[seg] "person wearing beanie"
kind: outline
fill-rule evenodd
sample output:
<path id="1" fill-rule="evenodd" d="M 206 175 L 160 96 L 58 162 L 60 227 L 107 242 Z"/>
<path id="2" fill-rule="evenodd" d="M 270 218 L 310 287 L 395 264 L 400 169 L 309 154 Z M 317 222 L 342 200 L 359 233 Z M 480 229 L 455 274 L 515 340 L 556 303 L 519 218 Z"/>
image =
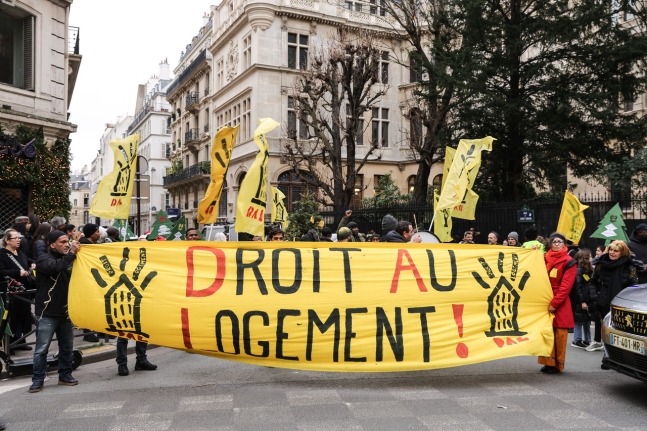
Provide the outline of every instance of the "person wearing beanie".
<path id="1" fill-rule="evenodd" d="M 96 244 L 100 237 L 100 231 L 97 225 L 90 223 L 86 223 L 83 227 L 82 231 L 84 236 L 78 241 L 82 244 Z"/>
<path id="2" fill-rule="evenodd" d="M 337 235 L 337 242 L 349 242 L 352 235 L 352 234 L 351 230 L 347 227 L 343 227 L 338 230 Z"/>
<path id="3" fill-rule="evenodd" d="M 563 371 L 565 362 L 568 334 L 568 329 L 575 327 L 570 298 L 570 291 L 576 279 L 577 269 L 577 262 L 570 257 L 566 245 L 566 239 L 563 234 L 556 232 L 549 237 L 550 250 L 544 256 L 550 284 L 554 295 L 548 307 L 548 312 L 553 315 L 554 344 L 550 356 L 546 357 L 541 356 L 537 359 L 539 364 L 544 365 L 540 371 L 547 374 L 557 374 Z"/>
<path id="4" fill-rule="evenodd" d="M 537 228 L 534 225 L 525 230 L 524 235 L 525 241 L 522 246 L 523 248 L 534 249 L 540 249 L 544 254 L 546 250 L 543 243 L 537 240 L 538 232 Z"/>
<path id="5" fill-rule="evenodd" d="M 356 222 L 351 221 L 345 226 L 347 227 L 351 230 L 352 236 L 350 240 L 352 242 L 365 242 L 366 240 L 365 236 L 359 232 L 359 227 Z"/>
<path id="6" fill-rule="evenodd" d="M 521 245 L 519 241 L 519 236 L 517 232 L 513 231 L 508 234 L 507 238 L 508 246 L 520 247 Z"/>
<path id="7" fill-rule="evenodd" d="M 386 236 L 389 232 L 393 231 L 398 222 L 396 218 L 389 214 L 388 214 L 383 217 L 381 225 L 382 226 L 382 230 L 380 238 L 380 242 L 385 242 Z"/>
<path id="8" fill-rule="evenodd" d="M 631 234 L 628 246 L 631 251 L 635 255 L 635 259 L 647 264 L 647 223 L 642 223 L 637 225 Z M 639 283 L 647 283 L 647 272 L 639 272 L 637 274 Z"/>
<path id="9" fill-rule="evenodd" d="M 48 349 L 55 333 L 58 340 L 58 385 L 75 386 L 79 382 L 72 376 L 73 356 L 73 342 L 74 338 L 73 325 L 67 312 L 68 304 L 68 292 L 71 275 L 71 269 L 81 245 L 75 242 L 70 245 L 70 241 L 67 235 L 62 231 L 54 230 L 48 236 L 49 246 L 48 253 L 40 256 L 36 264 L 36 282 L 37 290 L 35 298 L 36 342 L 34 350 L 32 384 L 29 389 L 30 393 L 38 392 L 43 389 L 47 368 L 47 359 Z"/>

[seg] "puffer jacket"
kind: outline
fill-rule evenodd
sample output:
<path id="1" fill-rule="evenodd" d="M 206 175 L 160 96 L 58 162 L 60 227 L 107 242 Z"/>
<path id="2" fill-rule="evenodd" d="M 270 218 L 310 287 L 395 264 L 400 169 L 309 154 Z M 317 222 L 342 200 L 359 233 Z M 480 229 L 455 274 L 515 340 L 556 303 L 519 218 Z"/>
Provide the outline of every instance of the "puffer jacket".
<path id="1" fill-rule="evenodd" d="M 574 321 L 578 323 L 584 323 L 591 320 L 590 312 L 592 312 L 597 294 L 594 286 L 590 282 L 592 274 L 585 273 L 583 267 L 578 267 L 577 270 L 575 284 L 571 291 L 571 295 L 570 296 L 573 313 Z M 582 303 L 586 303 L 588 308 L 586 311 L 582 307 Z"/>

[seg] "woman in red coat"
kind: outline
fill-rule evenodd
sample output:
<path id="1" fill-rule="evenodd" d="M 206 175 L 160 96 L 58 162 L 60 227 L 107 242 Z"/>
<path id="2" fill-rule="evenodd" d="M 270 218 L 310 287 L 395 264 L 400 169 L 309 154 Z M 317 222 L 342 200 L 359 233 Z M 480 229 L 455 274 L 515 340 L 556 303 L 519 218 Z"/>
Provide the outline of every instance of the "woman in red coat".
<path id="1" fill-rule="evenodd" d="M 538 363 L 543 365 L 541 372 L 549 374 L 556 374 L 563 371 L 567 346 L 568 329 L 574 327 L 574 322 L 569 295 L 576 277 L 577 267 L 576 263 L 568 254 L 568 249 L 565 244 L 566 238 L 561 233 L 552 233 L 549 239 L 550 249 L 545 255 L 546 267 L 554 296 L 547 310 L 554 315 L 553 325 L 554 331 L 554 345 L 550 357 L 539 357 Z"/>

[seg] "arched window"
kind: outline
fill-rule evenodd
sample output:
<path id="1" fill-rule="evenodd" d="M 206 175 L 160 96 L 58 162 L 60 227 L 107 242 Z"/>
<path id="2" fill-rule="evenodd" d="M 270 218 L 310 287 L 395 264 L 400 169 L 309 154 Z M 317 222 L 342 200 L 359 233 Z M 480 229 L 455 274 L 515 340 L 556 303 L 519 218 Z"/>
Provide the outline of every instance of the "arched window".
<path id="1" fill-rule="evenodd" d="M 244 179 L 246 175 L 246 172 L 244 172 L 240 174 L 238 181 L 238 185 L 239 187 L 241 186 Z"/>
<path id="2" fill-rule="evenodd" d="M 227 190 L 227 182 L 225 179 L 224 181 L 220 198 L 218 212 L 219 217 L 224 218 L 228 217 L 227 216 L 227 210 L 228 204 L 227 206 L 228 201 Z"/>
<path id="3" fill-rule="evenodd" d="M 292 171 L 286 171 L 279 175 L 277 188 L 286 196 L 285 202 L 288 212 L 292 212 L 293 203 L 298 201 L 301 199 L 301 195 L 308 190 L 313 191 L 314 187 L 307 182 L 312 182 L 312 178 L 306 171 L 300 171 L 301 176 L 306 178 L 306 182 L 302 181 L 297 174 Z"/>
<path id="4" fill-rule="evenodd" d="M 440 193 L 442 184 L 442 181 L 443 175 L 441 174 L 434 176 L 432 183 L 433 188 L 439 193 Z"/>
<path id="5" fill-rule="evenodd" d="M 409 177 L 407 183 L 408 194 L 413 194 L 415 187 L 416 176 L 414 175 L 413 175 Z"/>

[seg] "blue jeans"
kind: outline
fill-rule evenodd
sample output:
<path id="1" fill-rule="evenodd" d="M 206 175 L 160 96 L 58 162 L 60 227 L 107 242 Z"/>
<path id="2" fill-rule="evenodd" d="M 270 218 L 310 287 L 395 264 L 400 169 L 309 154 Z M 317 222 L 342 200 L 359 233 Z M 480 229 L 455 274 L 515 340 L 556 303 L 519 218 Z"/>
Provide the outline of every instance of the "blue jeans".
<path id="1" fill-rule="evenodd" d="M 59 350 L 58 361 L 58 369 L 59 375 L 71 374 L 73 362 L 73 342 L 74 338 L 72 322 L 67 318 L 43 317 L 36 320 L 36 343 L 34 353 L 32 382 L 42 381 L 46 378 L 47 364 L 47 359 L 48 349 L 55 333 L 57 337 Z"/>
<path id="2" fill-rule="evenodd" d="M 573 339 L 575 342 L 580 341 L 584 341 L 590 344 L 591 340 L 590 327 L 591 321 L 582 323 L 576 322 L 574 324 L 574 334 Z"/>

